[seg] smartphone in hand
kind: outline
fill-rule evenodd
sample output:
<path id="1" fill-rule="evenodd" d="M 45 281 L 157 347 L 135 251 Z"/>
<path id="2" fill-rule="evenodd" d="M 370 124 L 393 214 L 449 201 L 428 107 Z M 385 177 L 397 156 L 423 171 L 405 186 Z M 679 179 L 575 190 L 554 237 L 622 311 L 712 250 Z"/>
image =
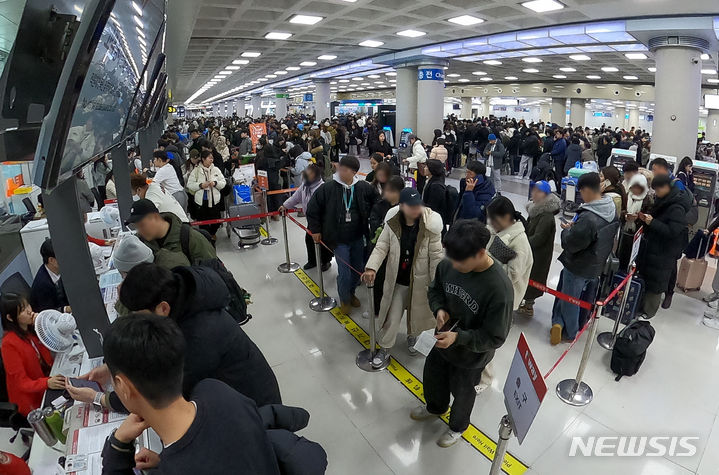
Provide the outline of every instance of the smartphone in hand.
<path id="1" fill-rule="evenodd" d="M 101 386 L 97 382 L 93 381 L 86 380 L 73 378 L 69 378 L 70 385 L 76 388 L 88 388 L 92 389 L 97 392 L 103 392 Z"/>

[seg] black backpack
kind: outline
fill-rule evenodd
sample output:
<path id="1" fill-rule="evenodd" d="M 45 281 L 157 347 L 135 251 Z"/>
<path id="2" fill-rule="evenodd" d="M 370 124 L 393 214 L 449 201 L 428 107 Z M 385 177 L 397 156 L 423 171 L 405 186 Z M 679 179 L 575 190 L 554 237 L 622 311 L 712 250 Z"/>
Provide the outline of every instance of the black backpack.
<path id="1" fill-rule="evenodd" d="M 196 262 L 191 259 L 189 246 L 191 227 L 188 223 L 183 223 L 180 232 L 180 241 L 183 253 L 187 256 L 192 265 L 196 265 L 210 268 L 218 274 L 228 288 L 230 298 L 225 309 L 241 326 L 247 323 L 253 316 L 247 312 L 247 304 L 250 299 L 250 294 L 237 283 L 232 274 L 225 266 L 223 262 L 218 258 L 202 259 Z M 211 242 L 208 232 L 202 233 L 203 230 L 198 230 Z"/>
<path id="2" fill-rule="evenodd" d="M 445 198 L 444 209 L 442 214 L 443 222 L 447 225 L 451 225 L 456 209 L 457 210 L 459 203 L 459 194 L 458 190 L 454 187 L 450 185 L 445 185 Z"/>
<path id="3" fill-rule="evenodd" d="M 624 376 L 631 376 L 637 373 L 643 362 L 646 356 L 646 351 L 652 342 L 656 332 L 648 321 L 634 321 L 622 330 L 618 335 L 612 351 L 610 367 L 613 372 L 617 374 L 615 381 L 619 381 Z"/>

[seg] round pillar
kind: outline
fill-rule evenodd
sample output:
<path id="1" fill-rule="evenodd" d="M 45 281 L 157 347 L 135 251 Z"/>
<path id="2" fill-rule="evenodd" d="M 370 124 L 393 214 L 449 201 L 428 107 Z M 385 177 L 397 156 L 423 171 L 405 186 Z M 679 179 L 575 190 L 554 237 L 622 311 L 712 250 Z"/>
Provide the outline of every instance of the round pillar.
<path id="1" fill-rule="evenodd" d="M 461 119 L 472 119 L 472 97 L 461 97 Z"/>
<path id="2" fill-rule="evenodd" d="M 417 93 L 418 89 L 417 70 L 417 66 L 404 66 L 396 68 L 396 90 L 395 94 L 396 100 L 396 121 L 395 140 L 398 140 L 403 129 L 410 129 L 416 133 L 417 129 Z"/>
<path id="3" fill-rule="evenodd" d="M 701 96 L 701 62 L 699 58 L 702 52 L 697 46 L 706 43 L 703 39 L 680 37 L 680 46 L 668 45 L 669 38 L 652 38 L 649 43 L 650 48 L 654 53 L 657 70 L 655 74 L 655 108 L 652 138 L 652 152 L 677 157 L 678 161 L 685 156 L 693 157 L 695 154 Z M 687 45 L 690 39 L 692 44 Z"/>
<path id="4" fill-rule="evenodd" d="M 489 98 L 487 97 L 483 97 L 480 101 L 479 115 L 484 118 L 488 118 L 490 114 L 490 105 Z"/>
<path id="5" fill-rule="evenodd" d="M 252 110 L 251 115 L 252 118 L 258 118 L 262 116 L 261 103 L 262 99 L 260 94 L 251 96 L 251 106 Z"/>
<path id="6" fill-rule="evenodd" d="M 443 66 L 419 66 L 417 76 L 417 135 L 423 142 L 430 141 L 434 135 L 433 130 L 443 128 L 444 111 L 444 71 Z"/>
<path id="7" fill-rule="evenodd" d="M 567 121 L 566 116 L 566 98 L 552 98 L 551 111 L 551 122 L 557 124 L 562 127 L 566 126 Z"/>
<path id="8" fill-rule="evenodd" d="M 318 122 L 330 117 L 330 87 L 329 80 L 325 79 L 318 79 L 313 81 L 315 86 L 315 89 L 313 99 L 315 111 L 315 117 Z"/>
<path id="9" fill-rule="evenodd" d="M 586 102 L 584 99 L 572 98 L 570 101 L 570 117 L 569 122 L 571 122 L 574 127 L 580 126 L 584 127 L 586 123 Z"/>
<path id="10" fill-rule="evenodd" d="M 706 125 L 706 140 L 713 143 L 719 143 L 719 109 L 708 109 L 708 115 Z"/>
<path id="11" fill-rule="evenodd" d="M 621 130 L 626 128 L 626 106 L 616 106 L 614 110 L 613 119 L 614 117 L 614 127 L 619 127 Z"/>
<path id="12" fill-rule="evenodd" d="M 545 123 L 551 121 L 550 105 L 551 104 L 542 102 L 539 107 L 539 119 Z"/>
<path id="13" fill-rule="evenodd" d="M 627 125 L 628 128 L 631 129 L 631 127 L 639 128 L 639 111 L 636 107 L 629 109 L 629 117 Z"/>
<path id="14" fill-rule="evenodd" d="M 274 114 L 278 119 L 283 118 L 287 116 L 288 109 L 287 104 L 287 100 L 289 96 L 285 89 L 275 90 L 275 109 Z"/>

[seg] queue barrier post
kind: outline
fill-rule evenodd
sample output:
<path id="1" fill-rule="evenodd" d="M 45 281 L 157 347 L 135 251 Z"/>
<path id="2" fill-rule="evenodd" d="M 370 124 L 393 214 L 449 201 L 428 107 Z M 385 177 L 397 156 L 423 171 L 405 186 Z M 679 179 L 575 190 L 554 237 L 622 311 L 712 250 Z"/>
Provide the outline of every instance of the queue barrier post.
<path id="1" fill-rule="evenodd" d="M 369 310 L 370 315 L 369 322 L 369 334 L 370 340 L 368 348 L 359 352 L 356 358 L 356 363 L 359 368 L 368 372 L 378 372 L 388 368 L 390 361 L 390 357 L 383 360 L 380 365 L 373 365 L 373 361 L 376 353 L 376 326 L 374 314 L 374 289 L 373 284 L 367 284 Z"/>
<path id="2" fill-rule="evenodd" d="M 277 239 L 271 236 L 270 225 L 271 217 L 267 215 L 266 221 L 266 225 L 267 237 L 262 240 L 261 243 L 263 245 L 275 245 L 278 241 Z M 265 210 L 269 211 L 268 205 L 267 190 L 262 188 L 262 193 L 265 209 Z"/>
<path id="3" fill-rule="evenodd" d="M 512 434 L 512 427 L 508 415 L 504 415 L 500 421 L 498 442 L 496 448 L 489 475 L 498 475 L 502 473 L 502 468 L 505 455 L 507 451 L 509 440 Z"/>
<path id="4" fill-rule="evenodd" d="M 598 302 L 596 314 L 591 316 L 590 329 L 590 333 L 587 339 L 581 361 L 575 378 L 564 380 L 558 383 L 556 390 L 557 396 L 564 402 L 573 406 L 584 406 L 590 403 L 593 398 L 593 393 L 591 387 L 582 380 L 592 348 L 593 343 L 596 337 L 598 322 L 602 315 L 604 310 L 604 302 Z"/>
<path id="5" fill-rule="evenodd" d="M 318 263 L 317 267 L 318 271 L 319 293 L 319 296 L 312 299 L 309 303 L 309 308 L 316 312 L 325 312 L 333 309 L 338 305 L 335 299 L 325 294 L 324 289 L 322 266 L 320 265 L 320 260 L 321 252 L 319 243 L 315 242 L 315 255 Z"/>
<path id="6" fill-rule="evenodd" d="M 617 338 L 619 326 L 626 307 L 631 286 L 636 268 L 635 264 L 633 263 L 629 278 L 626 283 L 623 294 L 618 314 L 611 332 L 602 332 L 597 337 L 597 341 L 601 347 L 607 350 L 612 350 Z"/>
<path id="7" fill-rule="evenodd" d="M 277 269 L 281 273 L 292 273 L 300 269 L 299 263 L 291 262 L 290 258 L 289 249 L 288 235 L 287 228 L 287 211 L 284 211 L 281 216 L 282 216 L 282 221 L 283 233 L 285 252 L 286 261 L 280 264 Z"/>

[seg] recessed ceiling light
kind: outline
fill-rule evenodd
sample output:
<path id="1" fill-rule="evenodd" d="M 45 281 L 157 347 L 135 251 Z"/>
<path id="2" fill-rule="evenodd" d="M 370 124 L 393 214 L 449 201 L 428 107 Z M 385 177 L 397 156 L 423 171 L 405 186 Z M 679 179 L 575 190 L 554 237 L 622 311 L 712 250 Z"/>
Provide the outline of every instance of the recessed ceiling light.
<path id="1" fill-rule="evenodd" d="M 387 76 L 396 76 L 397 73 L 395 72 L 388 72 L 384 74 Z"/>
<path id="2" fill-rule="evenodd" d="M 601 70 L 605 72 L 617 72 L 618 70 L 618 68 L 614 67 L 602 67 Z"/>
<path id="3" fill-rule="evenodd" d="M 367 40 L 363 41 L 358 44 L 359 46 L 370 47 L 378 47 L 383 45 L 384 43 L 380 41 L 374 40 Z"/>
<path id="4" fill-rule="evenodd" d="M 705 53 L 700 56 L 702 60 L 710 60 L 710 55 Z"/>
<path id="5" fill-rule="evenodd" d="M 279 71 L 276 71 L 272 74 L 279 75 L 283 75 L 287 74 L 287 71 L 281 70 L 277 70 Z"/>
<path id="6" fill-rule="evenodd" d="M 405 30 L 397 32 L 396 35 L 401 36 L 403 36 L 413 38 L 420 37 L 426 35 L 426 32 L 416 30 L 408 29 L 409 30 Z"/>
<path id="7" fill-rule="evenodd" d="M 139 17 L 135 15 L 134 17 L 133 15 L 133 19 L 137 25 L 138 26 L 141 28 L 145 27 L 142 21 Z"/>
<path id="8" fill-rule="evenodd" d="M 366 76 L 371 79 L 376 79 L 380 78 L 380 75 L 375 74 L 371 74 L 371 75 Z"/>
<path id="9" fill-rule="evenodd" d="M 462 26 L 469 26 L 481 23 L 486 20 L 469 15 L 463 15 L 448 19 L 448 21 Z"/>
<path id="10" fill-rule="evenodd" d="M 264 76 L 267 78 L 268 78 L 272 79 L 277 77 L 276 75 L 272 74 L 268 74 Z"/>
<path id="11" fill-rule="evenodd" d="M 517 80 L 518 78 L 514 76 L 507 76 L 503 79 L 508 80 Z"/>
<path id="12" fill-rule="evenodd" d="M 649 67 L 648 70 L 650 72 L 655 73 L 656 71 L 656 67 Z"/>
<path id="13" fill-rule="evenodd" d="M 501 65 L 502 63 L 501 61 L 497 60 L 487 60 L 482 62 L 484 63 L 482 64 L 491 65 Z"/>
<path id="14" fill-rule="evenodd" d="M 232 71 L 230 70 L 224 70 L 217 74 L 228 75 L 232 74 Z"/>
<path id="15" fill-rule="evenodd" d="M 601 76 L 595 75 L 587 75 L 586 78 L 592 80 L 597 80 L 601 79 Z"/>
<path id="16" fill-rule="evenodd" d="M 289 22 L 296 24 L 313 25 L 321 21 L 324 17 L 307 15 L 297 14 L 290 19 Z"/>
<path id="17" fill-rule="evenodd" d="M 702 74 L 715 75 L 717 74 L 717 70 L 713 69 L 702 69 L 701 72 Z"/>
<path id="18" fill-rule="evenodd" d="M 269 80 L 266 78 L 258 78 L 257 81 L 260 82 L 264 82 Z"/>
<path id="19" fill-rule="evenodd" d="M 530 1 L 521 3 L 522 6 L 538 13 L 541 13 L 558 10 L 565 8 L 563 4 L 555 0 L 534 0 Z"/>
<path id="20" fill-rule="evenodd" d="M 563 67 L 558 69 L 563 72 L 576 72 L 576 69 L 571 67 Z"/>
<path id="21" fill-rule="evenodd" d="M 569 55 L 570 59 L 577 61 L 588 61 L 592 59 L 589 56 L 581 54 L 576 54 L 574 55 Z"/>
<path id="22" fill-rule="evenodd" d="M 292 34 L 291 33 L 283 32 L 268 32 L 264 37 L 265 39 L 274 40 L 285 40 L 292 36 Z"/>
<path id="23" fill-rule="evenodd" d="M 240 55 L 243 57 L 250 57 L 255 58 L 253 57 L 258 57 L 262 54 L 260 52 L 256 52 L 248 51 L 249 52 L 244 52 Z"/>
<path id="24" fill-rule="evenodd" d="M 137 13 L 137 14 L 141 16 L 143 15 L 143 11 L 141 7 L 134 1 L 132 1 L 131 4 L 133 8 Z"/>
<path id="25" fill-rule="evenodd" d="M 337 56 L 335 55 L 321 55 L 316 59 L 321 60 L 333 60 L 337 58 Z"/>
<path id="26" fill-rule="evenodd" d="M 464 83 L 469 82 L 469 79 L 463 78 L 459 79 L 458 82 L 460 82 Z"/>
<path id="27" fill-rule="evenodd" d="M 564 75 L 553 75 L 552 77 L 556 79 L 565 79 L 568 77 Z"/>
<path id="28" fill-rule="evenodd" d="M 301 69 L 300 67 L 296 66 L 289 66 L 285 68 L 288 71 L 296 71 Z"/>
<path id="29" fill-rule="evenodd" d="M 447 74 L 447 77 L 459 77 L 462 75 L 455 73 L 450 73 L 452 74 Z"/>
<path id="30" fill-rule="evenodd" d="M 233 60 L 232 63 L 234 65 L 244 65 L 249 64 L 249 60 L 241 59 L 236 59 L 238 60 Z"/>
<path id="31" fill-rule="evenodd" d="M 524 62 L 533 63 L 538 63 L 542 62 L 542 59 L 534 57 L 524 57 L 526 58 L 522 58 L 523 63 Z"/>
<path id="32" fill-rule="evenodd" d="M 637 76 L 631 75 L 627 75 L 623 76 L 623 79 L 628 80 L 637 80 L 638 78 Z"/>
<path id="33" fill-rule="evenodd" d="M 488 75 L 486 74 L 488 73 L 481 71 L 476 71 L 472 72 L 473 75 L 482 76 Z"/>
<path id="34" fill-rule="evenodd" d="M 530 73 L 538 73 L 539 71 L 538 69 L 532 68 L 526 68 L 528 69 L 523 69 L 523 72 Z"/>
<path id="35" fill-rule="evenodd" d="M 710 83 L 715 84 L 719 84 L 719 79 L 713 78 L 711 78 L 707 80 L 709 84 Z"/>
<path id="36" fill-rule="evenodd" d="M 347 79 L 341 79 L 337 82 L 342 83 L 348 83 L 351 82 Z"/>
<path id="37" fill-rule="evenodd" d="M 217 75 L 212 78 L 214 79 L 221 80 L 225 78 L 225 76 L 221 75 Z"/>
<path id="38" fill-rule="evenodd" d="M 647 59 L 647 58 L 646 54 L 642 53 L 625 53 L 625 56 L 629 59 L 638 60 Z"/>
<path id="39" fill-rule="evenodd" d="M 225 67 L 227 68 L 225 69 L 230 70 L 239 70 L 240 68 L 240 66 L 233 65 L 229 65 Z"/>
<path id="40" fill-rule="evenodd" d="M 484 76 L 486 77 L 482 77 L 481 76 L 480 81 L 488 82 L 493 80 L 492 78 L 488 77 Z"/>
<path id="41" fill-rule="evenodd" d="M 304 61 L 300 63 L 300 66 L 308 67 L 315 66 L 317 63 L 313 61 Z"/>
<path id="42" fill-rule="evenodd" d="M 350 79 L 352 80 L 357 81 L 361 81 L 364 79 L 361 77 L 354 77 L 352 78 Z"/>

